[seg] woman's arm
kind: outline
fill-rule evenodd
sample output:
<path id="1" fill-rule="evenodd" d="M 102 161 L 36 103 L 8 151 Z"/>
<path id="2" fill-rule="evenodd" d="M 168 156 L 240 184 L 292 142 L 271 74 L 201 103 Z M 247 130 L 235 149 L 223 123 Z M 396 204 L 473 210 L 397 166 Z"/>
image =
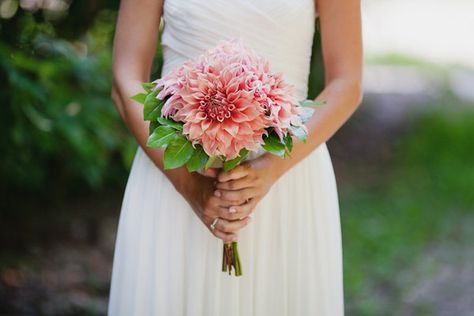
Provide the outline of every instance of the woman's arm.
<path id="1" fill-rule="evenodd" d="M 214 179 L 210 178 L 217 173 L 214 169 L 208 169 L 205 177 L 195 172 L 189 173 L 185 167 L 169 170 L 163 169 L 163 149 L 153 149 L 146 146 L 149 124 L 143 120 L 142 106 L 129 98 L 142 91 L 141 83 L 150 81 L 150 71 L 157 43 L 163 2 L 162 0 L 121 0 L 113 51 L 113 79 L 112 98 L 122 118 L 144 151 L 156 165 L 170 180 L 178 191 L 189 203 L 195 212 L 208 229 L 215 217 L 222 217 L 215 229 L 210 232 L 225 242 L 237 239 L 237 232 L 248 224 L 249 218 L 239 217 L 229 212 L 226 207 L 228 203 L 212 195 L 214 188 Z"/>
<path id="2" fill-rule="evenodd" d="M 315 100 L 327 100 L 326 105 L 316 108 L 315 114 L 307 124 L 309 134 L 305 145 L 302 141 L 295 141 L 291 157 L 282 160 L 273 155 L 272 159 L 278 159 L 279 171 L 281 175 L 313 151 L 321 144 L 329 139 L 348 119 L 360 104 L 362 100 L 362 76 L 363 60 L 360 4 L 360 0 L 315 0 L 317 10 L 320 17 L 322 51 L 325 69 L 325 88 Z"/>
<path id="3" fill-rule="evenodd" d="M 271 154 L 265 154 L 259 158 L 243 164 L 228 172 L 223 172 L 218 175 L 218 195 L 225 199 L 232 200 L 238 205 L 251 197 L 251 205 L 242 209 L 243 213 L 252 207 L 264 196 L 271 186 L 278 178 L 330 138 L 353 113 L 362 101 L 362 71 L 363 63 L 361 25 L 360 0 L 315 0 L 317 10 L 320 17 L 322 48 L 325 70 L 325 88 L 316 99 L 328 101 L 325 105 L 317 108 L 315 113 L 307 123 L 308 135 L 306 144 L 299 140 L 295 140 L 291 156 L 283 159 Z"/>
<path id="4" fill-rule="evenodd" d="M 186 179 L 186 175 L 190 175 L 184 167 L 171 170 L 164 170 L 162 160 L 163 149 L 153 149 L 146 146 L 148 135 L 148 123 L 143 120 L 142 105 L 131 100 L 130 96 L 142 92 L 141 82 L 150 82 L 150 71 L 156 50 L 163 4 L 163 0 L 121 0 L 114 42 L 113 55 L 113 77 L 112 98 L 123 120 L 144 151 L 150 158 L 170 180 L 180 192 L 182 179 Z"/>

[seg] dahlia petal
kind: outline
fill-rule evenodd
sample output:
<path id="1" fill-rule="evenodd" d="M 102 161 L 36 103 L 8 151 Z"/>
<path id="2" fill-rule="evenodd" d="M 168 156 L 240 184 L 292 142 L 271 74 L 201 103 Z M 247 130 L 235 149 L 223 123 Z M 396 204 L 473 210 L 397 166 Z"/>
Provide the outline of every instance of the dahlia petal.
<path id="1" fill-rule="evenodd" d="M 222 124 L 224 130 L 230 134 L 231 136 L 236 137 L 238 134 L 239 129 L 239 125 L 234 122 L 231 120 L 225 120 Z"/>
<path id="2" fill-rule="evenodd" d="M 203 131 L 207 130 L 209 127 L 212 121 L 210 120 L 212 119 L 206 118 L 201 121 L 201 127 Z"/>
<path id="3" fill-rule="evenodd" d="M 191 124 L 189 130 L 189 135 L 190 139 L 194 140 L 199 138 L 202 136 L 203 132 L 199 125 L 197 124 Z"/>
<path id="4" fill-rule="evenodd" d="M 231 112 L 231 117 L 233 121 L 239 123 L 244 122 L 249 120 L 248 116 L 245 115 L 245 114 L 240 111 L 236 111 L 238 110 Z"/>

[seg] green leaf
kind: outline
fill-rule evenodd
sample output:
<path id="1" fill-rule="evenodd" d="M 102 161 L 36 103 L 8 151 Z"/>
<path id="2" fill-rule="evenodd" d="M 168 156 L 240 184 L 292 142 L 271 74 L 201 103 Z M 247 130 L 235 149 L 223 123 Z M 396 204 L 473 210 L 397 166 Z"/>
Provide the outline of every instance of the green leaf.
<path id="1" fill-rule="evenodd" d="M 157 92 L 153 92 L 149 94 L 148 94 L 146 98 L 145 99 L 143 113 L 145 121 L 146 120 L 152 121 L 157 120 L 157 118 L 161 116 L 161 109 L 164 103 L 164 101 L 156 98 L 157 94 Z"/>
<path id="2" fill-rule="evenodd" d="M 201 145 L 196 145 L 196 147 L 193 151 L 193 153 L 190 159 L 187 163 L 186 166 L 189 172 L 193 172 L 202 169 L 208 161 L 209 157 L 206 153 Z"/>
<path id="3" fill-rule="evenodd" d="M 151 121 L 149 124 L 149 134 L 151 135 L 156 128 L 160 126 L 160 124 L 156 121 Z"/>
<path id="4" fill-rule="evenodd" d="M 193 147 L 190 141 L 189 141 L 184 137 L 179 137 L 171 142 L 166 148 L 163 158 L 164 165 L 164 169 L 170 169 L 177 168 L 187 163 L 190 159 L 193 154 Z"/>
<path id="5" fill-rule="evenodd" d="M 129 98 L 142 104 L 146 103 L 145 102 L 145 100 L 147 96 L 148 95 L 144 93 L 141 93 L 137 94 Z"/>
<path id="6" fill-rule="evenodd" d="M 307 99 L 305 100 L 299 101 L 300 106 L 305 107 L 312 107 L 325 105 L 328 102 L 326 101 L 319 101 Z"/>
<path id="7" fill-rule="evenodd" d="M 157 120 L 160 124 L 174 128 L 174 129 L 182 131 L 183 129 L 183 123 L 174 121 L 175 120 L 165 118 L 160 116 L 160 117 L 157 118 Z"/>
<path id="8" fill-rule="evenodd" d="M 148 93 L 151 93 L 156 86 L 156 84 L 149 82 L 151 83 L 142 83 L 142 86 L 144 90 Z"/>
<path id="9" fill-rule="evenodd" d="M 158 126 L 149 137 L 147 142 L 147 146 L 149 147 L 156 148 L 162 147 L 167 145 L 171 143 L 170 142 L 175 140 L 179 137 L 175 129 L 165 126 Z"/>
<path id="10" fill-rule="evenodd" d="M 286 145 L 286 147 L 285 153 L 288 157 L 293 148 L 293 139 L 290 133 L 286 133 L 288 134 L 284 137 L 285 147 Z"/>
<path id="11" fill-rule="evenodd" d="M 224 163 L 224 170 L 227 171 L 231 170 L 233 168 L 239 164 L 242 160 L 246 158 L 249 152 L 250 151 L 244 148 L 240 150 L 239 155 L 239 156 L 231 160 L 226 160 Z"/>
<path id="12" fill-rule="evenodd" d="M 278 156 L 283 157 L 285 153 L 285 144 L 282 143 L 279 138 L 275 133 L 270 133 L 268 137 L 264 138 L 264 140 L 265 144 L 261 146 L 267 151 Z"/>
<path id="13" fill-rule="evenodd" d="M 293 135 L 301 140 L 302 140 L 305 144 L 307 139 L 307 135 L 306 133 L 301 127 L 297 127 L 291 126 L 289 129 L 292 134 Z"/>
<path id="14" fill-rule="evenodd" d="M 151 135 L 155 129 L 159 126 L 161 126 L 159 125 L 161 124 L 156 121 L 151 121 L 149 125 L 148 126 L 148 133 L 151 137 Z"/>

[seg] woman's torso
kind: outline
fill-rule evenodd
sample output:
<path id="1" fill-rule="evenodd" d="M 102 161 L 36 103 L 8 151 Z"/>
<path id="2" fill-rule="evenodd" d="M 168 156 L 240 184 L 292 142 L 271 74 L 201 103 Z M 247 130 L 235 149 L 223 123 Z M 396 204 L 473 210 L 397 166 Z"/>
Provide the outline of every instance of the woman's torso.
<path id="1" fill-rule="evenodd" d="M 314 5 L 314 0 L 217 0 L 165 0 L 163 15 L 165 25 L 161 41 L 164 55 L 163 75 L 186 60 L 197 56 L 215 45 L 220 41 L 235 38 L 240 38 L 257 52 L 269 60 L 272 71 L 283 73 L 286 80 L 295 86 L 296 96 L 301 99 L 306 98 L 315 20 L 317 15 Z"/>

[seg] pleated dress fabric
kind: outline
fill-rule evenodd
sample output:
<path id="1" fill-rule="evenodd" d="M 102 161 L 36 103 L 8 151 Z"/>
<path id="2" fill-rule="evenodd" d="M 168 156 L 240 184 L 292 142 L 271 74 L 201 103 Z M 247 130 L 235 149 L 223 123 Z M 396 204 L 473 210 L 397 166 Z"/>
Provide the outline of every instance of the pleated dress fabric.
<path id="1" fill-rule="evenodd" d="M 322 144 L 280 178 L 255 208 L 253 219 L 239 234 L 239 245 L 243 274 L 239 278 L 221 271 L 223 241 L 213 236 L 166 177 L 139 147 L 136 153 L 123 199 L 116 242 L 108 314 L 130 316 L 134 315 L 245 316 L 283 315 L 288 316 L 310 315 L 343 316 L 342 248 L 337 190 L 333 168 L 326 144 Z M 223 40 L 238 38 L 270 61 L 271 70 L 284 73 L 285 79 L 296 87 L 296 96 L 301 99 L 306 98 L 312 42 L 317 14 L 313 0 L 165 0 L 163 9 L 164 29 L 161 40 L 164 57 L 163 75 L 187 59 L 194 58 Z M 250 158 L 256 158 L 262 152 L 253 154 Z"/>

